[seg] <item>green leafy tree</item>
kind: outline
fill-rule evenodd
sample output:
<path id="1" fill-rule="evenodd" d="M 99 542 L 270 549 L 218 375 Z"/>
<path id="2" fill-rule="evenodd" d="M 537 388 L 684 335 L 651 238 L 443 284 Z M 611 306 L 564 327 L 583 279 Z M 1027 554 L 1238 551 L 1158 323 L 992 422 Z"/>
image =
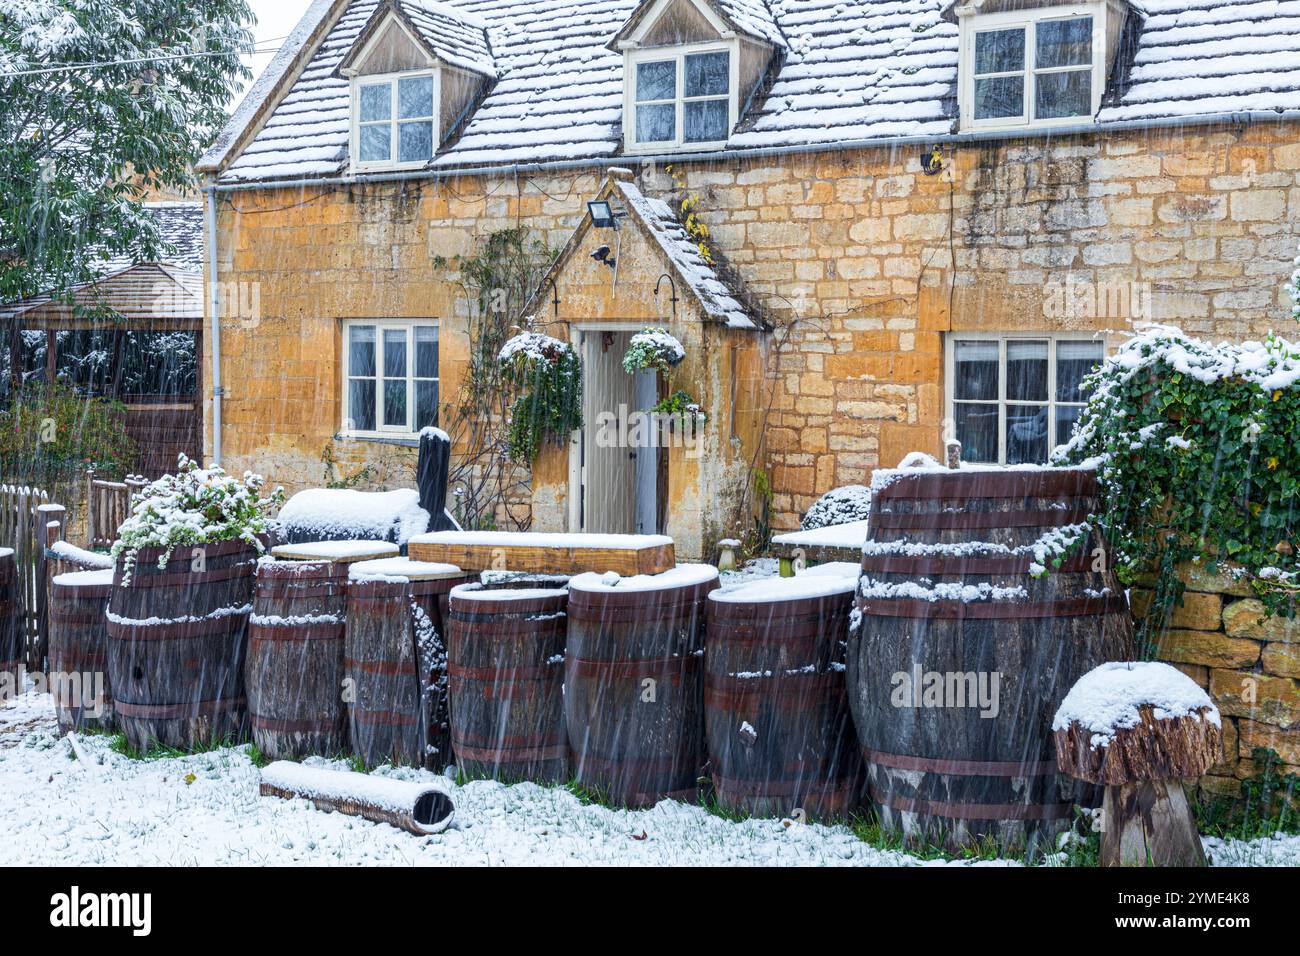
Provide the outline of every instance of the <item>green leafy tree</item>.
<path id="1" fill-rule="evenodd" d="M 0 302 L 49 291 L 62 298 L 75 285 L 96 279 L 94 262 L 111 257 L 160 258 L 165 251 L 155 223 L 142 207 L 149 189 L 180 191 L 193 186 L 192 164 L 226 119 L 225 109 L 237 80 L 250 76 L 238 54 L 253 41 L 247 27 L 253 17 L 245 0 L 205 0 L 201 3 L 179 3 L 174 0 L 0 0 Z"/>

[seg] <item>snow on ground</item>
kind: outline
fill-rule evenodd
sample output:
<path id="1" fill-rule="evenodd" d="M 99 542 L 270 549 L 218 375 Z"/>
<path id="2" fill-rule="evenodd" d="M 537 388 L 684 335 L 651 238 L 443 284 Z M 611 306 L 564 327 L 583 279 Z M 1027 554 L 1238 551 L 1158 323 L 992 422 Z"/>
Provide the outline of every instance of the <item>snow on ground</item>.
<path id="1" fill-rule="evenodd" d="M 456 821 L 446 833 L 419 838 L 385 825 L 318 811 L 305 802 L 258 796 L 259 772 L 242 748 L 140 762 L 113 752 L 105 736 L 78 736 L 78 746 L 90 763 L 75 759 L 69 740 L 57 736 L 49 697 L 30 692 L 0 707 L 0 830 L 0 865 L 702 865 L 845 866 L 990 865 L 960 861 L 927 860 L 865 844 L 846 828 L 763 819 L 734 822 L 670 800 L 644 811 L 613 810 L 583 803 L 566 789 L 478 781 L 460 787 L 448 778 L 410 769 L 377 771 L 402 780 L 427 782 L 447 789 L 456 804 Z M 1214 863 L 1224 865 L 1300 865 L 1300 836 L 1241 842 L 1205 841 Z M 319 766 L 347 769 L 343 763 L 311 760 Z"/>

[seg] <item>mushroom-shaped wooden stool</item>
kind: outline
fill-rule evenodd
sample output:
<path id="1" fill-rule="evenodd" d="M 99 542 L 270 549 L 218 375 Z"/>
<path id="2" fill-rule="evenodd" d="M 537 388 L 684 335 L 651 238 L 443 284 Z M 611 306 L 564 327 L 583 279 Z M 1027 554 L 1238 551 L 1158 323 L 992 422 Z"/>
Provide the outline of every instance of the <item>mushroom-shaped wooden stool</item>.
<path id="1" fill-rule="evenodd" d="M 1197 778 L 1222 759 L 1221 716 L 1204 690 L 1180 671 L 1164 663 L 1105 663 L 1080 678 L 1063 701 L 1052 722 L 1060 772 L 1105 787 L 1100 860 L 1103 866 L 1205 866 L 1205 856 L 1183 781 Z"/>
<path id="2" fill-rule="evenodd" d="M 720 572 L 736 570 L 737 564 L 735 552 L 741 545 L 740 541 L 733 539 L 724 539 L 718 542 L 721 553 L 717 567 Z"/>

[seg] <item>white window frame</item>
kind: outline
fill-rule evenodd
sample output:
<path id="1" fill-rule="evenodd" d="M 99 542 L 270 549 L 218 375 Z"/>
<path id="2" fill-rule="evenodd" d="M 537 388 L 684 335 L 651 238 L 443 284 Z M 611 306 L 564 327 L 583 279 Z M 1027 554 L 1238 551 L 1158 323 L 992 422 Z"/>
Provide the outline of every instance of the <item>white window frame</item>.
<path id="1" fill-rule="evenodd" d="M 416 412 L 415 381 L 431 381 L 439 384 L 438 412 L 441 413 L 441 323 L 435 319 L 347 319 L 342 322 L 342 339 L 341 434 L 346 437 L 392 438 L 418 436 L 420 429 L 412 425 Z M 352 329 L 358 327 L 375 327 L 375 429 L 363 430 L 350 427 L 356 419 L 352 416 L 350 383 L 352 379 L 350 338 Z M 384 332 L 404 329 L 406 336 L 406 423 L 402 426 L 385 426 L 383 420 L 384 369 Z M 438 377 L 416 377 L 416 328 L 432 328 L 436 333 L 438 344 Z"/>
<path id="2" fill-rule="evenodd" d="M 990 464 L 1007 464 L 1007 408 L 1008 404 L 1048 408 L 1048 454 L 1056 447 L 1056 409 L 1063 407 L 1083 407 L 1087 402 L 1058 401 L 1056 397 L 1058 357 L 1058 345 L 1064 342 L 1084 342 L 1100 344 L 1103 358 L 1107 355 L 1107 342 L 1104 336 L 1085 332 L 1071 333 L 1045 333 L 950 332 L 945 334 L 945 428 L 956 438 L 955 392 L 956 376 L 955 346 L 957 341 L 991 341 L 999 344 L 998 396 L 996 400 L 960 400 L 962 404 L 991 406 L 998 409 L 998 461 Z M 1007 394 L 1007 360 L 1008 344 L 1017 341 L 1048 342 L 1048 362 L 1047 401 L 1008 401 Z"/>
<path id="3" fill-rule="evenodd" d="M 959 95 L 962 128 L 979 130 L 1046 128 L 1072 126 L 1093 122 L 1100 108 L 1108 71 L 1109 58 L 1107 52 L 1109 3 L 1104 1 L 984 14 L 959 7 L 960 35 L 960 72 Z M 1087 115 L 1040 119 L 1033 115 L 1036 98 L 1036 78 L 1039 73 L 1066 72 L 1079 68 L 1050 68 L 1038 71 L 1036 63 L 1036 28 L 1040 22 L 1081 18 L 1092 17 L 1091 108 Z M 1024 109 L 1020 117 L 1001 117 L 975 120 L 975 34 L 1022 27 L 1025 32 Z M 986 74 L 990 76 L 1018 75 L 1012 74 Z"/>
<path id="4" fill-rule="evenodd" d="M 436 156 L 440 145 L 441 125 L 441 70 L 434 68 L 384 74 L 358 75 L 351 79 L 351 118 L 350 147 L 351 165 L 354 172 L 397 171 L 423 169 Z M 361 90 L 363 86 L 379 85 L 387 82 L 390 87 L 392 115 L 388 123 L 391 127 L 390 136 L 390 160 L 363 162 L 360 157 L 360 140 L 362 124 L 360 114 Z M 401 79 L 432 77 L 432 94 L 433 114 L 429 117 L 398 118 L 398 84 Z M 401 123 L 427 121 L 432 124 L 432 150 L 429 158 L 417 161 L 399 162 L 399 128 Z"/>
<path id="5" fill-rule="evenodd" d="M 664 47 L 651 47 L 626 50 L 624 56 L 624 136 L 626 153 L 637 154 L 718 150 L 725 147 L 738 121 L 738 91 L 740 83 L 740 44 L 738 38 Z M 721 96 L 685 97 L 685 61 L 688 56 L 726 51 L 729 55 L 729 73 L 727 138 L 706 142 L 686 142 L 684 138 L 684 121 L 685 103 L 689 100 L 720 100 Z M 641 143 L 636 140 L 636 80 L 638 64 L 674 60 L 676 64 L 675 139 Z"/>

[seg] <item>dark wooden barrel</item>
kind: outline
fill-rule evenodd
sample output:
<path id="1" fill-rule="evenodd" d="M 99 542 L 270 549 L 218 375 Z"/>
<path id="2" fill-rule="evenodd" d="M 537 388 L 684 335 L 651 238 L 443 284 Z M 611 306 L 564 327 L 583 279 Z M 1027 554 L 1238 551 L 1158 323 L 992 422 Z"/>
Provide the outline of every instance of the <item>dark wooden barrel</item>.
<path id="1" fill-rule="evenodd" d="M 106 613 L 113 588 L 113 570 L 95 570 L 56 575 L 51 582 L 49 612 L 49 680 L 60 731 L 108 730 L 114 726 L 111 688 L 108 682 L 108 622 Z"/>
<path id="2" fill-rule="evenodd" d="M 863 784 L 863 767 L 849 708 L 845 672 L 846 645 L 857 577 L 801 575 L 793 579 L 754 583 L 728 593 L 714 592 L 709 604 L 708 643 L 705 658 L 705 708 L 709 761 L 717 801 L 724 808 L 760 816 L 845 817 L 858 806 Z"/>
<path id="3" fill-rule="evenodd" d="M 19 683 L 23 673 L 25 652 L 25 630 L 22 626 L 20 605 L 18 599 L 18 578 L 15 552 L 9 548 L 0 548 L 0 684 L 8 680 L 13 693 L 21 693 L 22 689 Z"/>
<path id="4" fill-rule="evenodd" d="M 1100 663 L 1132 656 L 1132 627 L 1124 595 L 1100 534 L 1089 529 L 1060 566 L 1041 577 L 1031 575 L 1035 544 L 1045 535 L 1083 524 L 1097 505 L 1095 473 L 1076 469 L 974 469 L 943 473 L 897 474 L 873 495 L 857 610 L 861 621 L 849 646 L 848 681 L 853 716 L 868 769 L 869 793 L 884 826 L 904 833 L 912 843 L 927 842 L 957 848 L 988 840 L 1031 850 L 1070 821 L 1073 804 L 1092 805 L 1097 794 L 1058 773 L 1050 728 L 1054 712 L 1075 680 Z"/>
<path id="5" fill-rule="evenodd" d="M 158 566 L 164 550 L 157 548 L 140 549 L 125 586 L 123 560 L 118 558 L 109 608 L 108 668 L 116 721 L 133 748 L 144 751 L 158 744 L 184 750 L 218 741 L 245 739 L 247 728 L 244 673 L 248 618 L 252 605 L 257 549 L 243 541 L 177 547 L 165 566 Z"/>
<path id="6" fill-rule="evenodd" d="M 351 574 L 354 581 L 370 578 L 401 578 L 410 581 L 417 664 L 422 681 L 423 706 L 426 722 L 425 768 L 440 772 L 453 762 L 450 734 L 450 709 L 447 673 L 446 626 L 450 590 L 460 585 L 474 582 L 477 577 L 449 564 L 413 561 L 407 558 L 391 558 L 352 564 Z"/>
<path id="7" fill-rule="evenodd" d="M 245 679 L 253 739 L 262 753 L 271 760 L 298 759 L 310 755 L 334 756 L 344 751 L 346 742 L 346 709 L 343 702 L 343 663 L 348 591 L 347 565 L 326 561 L 284 561 L 267 558 L 259 562 L 253 612 L 250 620 Z"/>
<path id="8" fill-rule="evenodd" d="M 470 778 L 491 778 L 509 782 L 559 783 L 569 780 L 568 742 L 565 733 L 563 688 L 568 592 L 562 589 L 486 589 L 480 584 L 467 584 L 451 592 L 448 626 L 448 672 L 450 688 L 452 744 L 460 771 Z"/>
<path id="9" fill-rule="evenodd" d="M 424 766 L 426 756 L 427 727 L 423 709 L 423 683 L 420 674 L 411 582 L 401 577 L 367 577 L 351 581 L 348 588 L 345 672 L 347 676 L 349 725 L 353 750 L 368 769 L 384 764 Z"/>
<path id="10" fill-rule="evenodd" d="M 570 749 L 577 783 L 618 806 L 647 807 L 665 798 L 695 801 L 705 763 L 703 692 L 703 661 L 708 595 L 719 586 L 716 568 L 691 564 L 660 575 L 622 579 L 612 586 L 599 574 L 580 575 L 571 582 L 568 607 L 569 631 L 565 662 L 565 709 Z"/>

